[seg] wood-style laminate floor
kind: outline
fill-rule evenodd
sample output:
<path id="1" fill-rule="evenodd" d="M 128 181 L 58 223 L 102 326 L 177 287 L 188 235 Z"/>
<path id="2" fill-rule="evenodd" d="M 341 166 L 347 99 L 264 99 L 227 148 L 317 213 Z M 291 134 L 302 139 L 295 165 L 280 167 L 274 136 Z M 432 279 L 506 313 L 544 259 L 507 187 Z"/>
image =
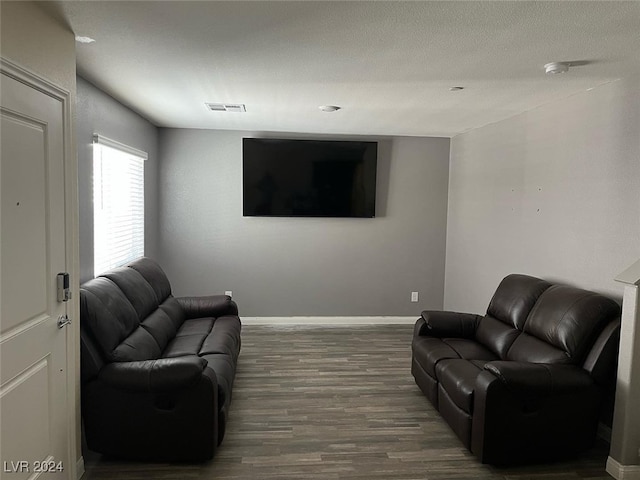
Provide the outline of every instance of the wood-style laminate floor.
<path id="1" fill-rule="evenodd" d="M 604 442 L 593 450 L 570 462 L 508 469 L 500 469 L 481 464 L 467 451 L 416 386 L 410 373 L 412 327 L 407 325 L 387 326 L 325 327 L 287 327 L 243 326 L 241 351 L 226 436 L 214 459 L 204 464 L 145 464 L 108 460 L 92 453 L 85 454 L 86 480 L 120 479 L 127 480 L 152 479 L 176 480 L 287 479 L 330 480 L 356 479 L 417 480 L 463 479 L 512 480 L 611 479 L 604 470 L 608 447 Z"/>

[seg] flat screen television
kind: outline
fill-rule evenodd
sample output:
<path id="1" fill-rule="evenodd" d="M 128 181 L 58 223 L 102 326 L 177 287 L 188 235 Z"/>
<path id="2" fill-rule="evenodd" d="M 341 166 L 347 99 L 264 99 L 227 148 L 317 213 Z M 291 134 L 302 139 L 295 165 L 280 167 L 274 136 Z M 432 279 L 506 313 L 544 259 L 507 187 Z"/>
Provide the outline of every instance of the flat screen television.
<path id="1" fill-rule="evenodd" d="M 317 217 L 359 217 L 370 218 L 375 216 L 377 153 L 377 142 L 348 141 L 298 140 L 243 138 L 243 216 Z"/>

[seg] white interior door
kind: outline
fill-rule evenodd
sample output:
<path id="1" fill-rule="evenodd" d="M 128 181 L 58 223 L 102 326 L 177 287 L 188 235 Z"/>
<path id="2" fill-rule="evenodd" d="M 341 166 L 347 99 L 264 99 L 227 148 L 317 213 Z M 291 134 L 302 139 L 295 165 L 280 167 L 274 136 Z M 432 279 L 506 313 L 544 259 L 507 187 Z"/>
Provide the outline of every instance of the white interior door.
<path id="1" fill-rule="evenodd" d="M 3 73 L 0 77 L 1 124 L 0 183 L 1 203 L 0 226 L 0 430 L 1 476 L 7 480 L 46 479 L 67 480 L 71 471 L 68 411 L 67 327 L 58 327 L 58 319 L 66 315 L 66 304 L 57 300 L 56 275 L 66 270 L 65 248 L 64 107 L 60 100 Z"/>

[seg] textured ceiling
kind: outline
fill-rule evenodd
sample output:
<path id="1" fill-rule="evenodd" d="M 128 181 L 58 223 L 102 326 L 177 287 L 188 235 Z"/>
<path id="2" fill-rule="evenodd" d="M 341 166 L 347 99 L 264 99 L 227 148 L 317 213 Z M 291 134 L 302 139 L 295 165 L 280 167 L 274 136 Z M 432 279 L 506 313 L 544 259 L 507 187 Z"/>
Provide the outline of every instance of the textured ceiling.
<path id="1" fill-rule="evenodd" d="M 565 1 L 375 2 L 333 2 L 95 1 L 43 2 L 42 7 L 67 22 L 76 35 L 91 36 L 97 42 L 87 45 L 77 44 L 78 73 L 158 126 L 310 133 L 429 136 L 453 136 L 621 78 L 640 79 L 640 1 L 577 2 Z M 204 102 L 246 103 L 246 113 L 208 112 Z M 574 63 L 568 74 L 544 75 L 543 65 L 554 60 Z M 339 105 L 343 109 L 332 114 L 319 111 L 318 105 Z M 449 86 L 464 86 L 464 90 L 450 93 Z"/>

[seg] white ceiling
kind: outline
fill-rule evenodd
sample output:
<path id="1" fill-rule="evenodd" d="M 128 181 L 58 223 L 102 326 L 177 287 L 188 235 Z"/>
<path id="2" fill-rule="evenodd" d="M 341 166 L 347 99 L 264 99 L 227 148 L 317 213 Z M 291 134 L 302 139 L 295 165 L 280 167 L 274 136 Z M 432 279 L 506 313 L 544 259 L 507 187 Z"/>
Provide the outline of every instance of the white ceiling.
<path id="1" fill-rule="evenodd" d="M 450 1 L 440 2 L 370 1 L 338 2 L 312 1 L 283 2 L 147 1 L 44 1 L 42 7 L 66 21 L 76 35 L 93 37 L 97 42 L 87 45 L 77 44 L 78 73 L 158 126 L 309 133 L 429 136 L 453 136 L 622 78 L 640 79 L 640 1 L 575 2 L 565 1 Z M 246 113 L 208 112 L 204 102 L 246 103 Z M 572 62 L 574 66 L 564 75 L 544 75 L 543 64 L 554 61 Z M 332 114 L 319 111 L 318 105 L 339 105 L 343 109 Z M 463 91 L 449 92 L 449 86 L 464 86 Z"/>

